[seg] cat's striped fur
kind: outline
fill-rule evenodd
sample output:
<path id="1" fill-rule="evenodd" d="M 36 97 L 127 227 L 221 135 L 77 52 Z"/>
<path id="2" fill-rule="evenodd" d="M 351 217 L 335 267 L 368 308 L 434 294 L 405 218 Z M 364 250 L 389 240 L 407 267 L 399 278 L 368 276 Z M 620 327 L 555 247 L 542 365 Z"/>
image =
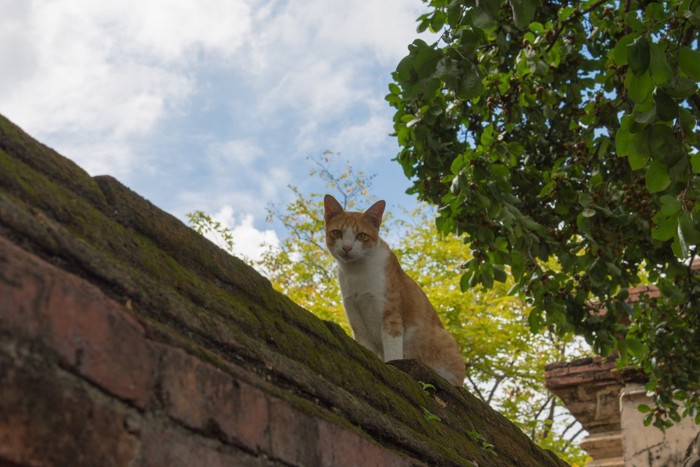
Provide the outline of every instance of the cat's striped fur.
<path id="1" fill-rule="evenodd" d="M 338 264 L 338 274 L 345 311 L 355 339 L 385 361 L 410 358 L 422 361 L 454 385 L 462 387 L 465 374 L 464 363 L 455 339 L 444 328 L 435 310 L 422 290 L 402 269 L 396 256 L 379 236 L 379 231 L 385 206 L 385 201 L 378 201 L 364 213 L 346 212 L 337 200 L 329 195 L 324 198 L 326 238 L 327 245 Z"/>

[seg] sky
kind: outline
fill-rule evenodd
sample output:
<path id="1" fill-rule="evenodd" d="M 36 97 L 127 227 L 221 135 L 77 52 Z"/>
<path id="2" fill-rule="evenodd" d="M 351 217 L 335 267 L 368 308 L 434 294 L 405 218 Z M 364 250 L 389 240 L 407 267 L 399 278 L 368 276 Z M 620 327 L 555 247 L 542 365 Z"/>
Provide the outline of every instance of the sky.
<path id="1" fill-rule="evenodd" d="M 340 153 L 338 168 L 350 161 L 354 169 L 374 176 L 372 195 L 388 202 L 389 209 L 415 207 L 416 200 L 404 192 L 410 185 L 394 158 L 399 149 L 391 135 L 393 110 L 384 100 L 393 71 L 416 36 L 416 19 L 426 8 L 420 0 L 272 0 L 0 0 L 0 112 L 35 138 L 77 163 L 91 175 L 111 175 L 162 209 L 185 221 L 185 214 L 198 209 L 212 215 L 233 230 L 237 252 L 254 259 L 259 255 L 261 240 L 275 245 L 285 234 L 282 226 L 265 222 L 267 205 L 283 207 L 291 196 L 288 184 L 298 186 L 304 193 L 324 191 L 323 181 L 309 175 L 314 159 L 327 150 Z"/>

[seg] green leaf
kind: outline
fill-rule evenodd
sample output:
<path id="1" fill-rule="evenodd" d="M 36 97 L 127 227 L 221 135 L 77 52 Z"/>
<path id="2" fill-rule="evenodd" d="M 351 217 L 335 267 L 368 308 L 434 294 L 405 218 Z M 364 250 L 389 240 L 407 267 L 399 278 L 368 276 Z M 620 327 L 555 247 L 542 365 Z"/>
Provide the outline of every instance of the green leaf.
<path id="1" fill-rule="evenodd" d="M 416 56 L 413 65 L 417 73 L 419 78 L 424 79 L 430 77 L 435 71 L 438 62 L 442 56 L 440 52 L 424 43 L 419 48 Z"/>
<path id="2" fill-rule="evenodd" d="M 430 28 L 432 32 L 439 32 L 444 25 L 446 20 L 446 16 L 444 12 L 440 10 L 436 10 L 430 22 Z"/>
<path id="3" fill-rule="evenodd" d="M 589 218 L 595 216 L 596 213 L 595 210 L 594 210 L 590 208 L 586 208 L 582 211 L 581 215 L 585 218 Z"/>
<path id="4" fill-rule="evenodd" d="M 589 193 L 581 192 L 578 197 L 578 201 L 581 206 L 585 208 L 589 206 L 593 201 L 593 198 Z"/>
<path id="5" fill-rule="evenodd" d="M 511 268 L 511 272 L 518 281 L 522 276 L 525 270 L 525 257 L 520 251 L 514 250 L 511 253 L 511 263 L 510 261 Z"/>
<path id="6" fill-rule="evenodd" d="M 687 78 L 682 77 L 678 77 L 676 81 L 675 79 L 670 86 L 666 85 L 666 90 L 671 97 L 678 99 L 685 99 L 691 96 L 697 91 L 697 87 L 694 81 Z"/>
<path id="7" fill-rule="evenodd" d="M 526 29 L 534 17 L 535 9 L 535 3 L 531 0 L 509 0 L 513 15 L 514 22 L 517 28 L 522 30 Z"/>
<path id="8" fill-rule="evenodd" d="M 627 59 L 630 68 L 635 75 L 641 75 L 648 70 L 650 62 L 650 45 L 646 37 L 640 36 L 627 46 Z"/>
<path id="9" fill-rule="evenodd" d="M 486 30 L 490 30 L 496 26 L 496 22 L 498 7 L 500 4 L 500 0 L 483 0 L 478 3 L 476 7 L 472 9 L 472 25 L 477 28 Z"/>
<path id="10" fill-rule="evenodd" d="M 644 358 L 647 354 L 647 350 L 645 346 L 639 339 L 627 337 L 629 338 L 626 338 L 627 346 L 629 353 L 633 356 L 637 358 Z"/>
<path id="11" fill-rule="evenodd" d="M 625 78 L 625 82 L 624 83 L 630 97 L 635 103 L 643 103 L 650 97 L 651 97 L 654 86 L 649 73 L 645 73 L 638 75 L 637 74 L 628 72 Z"/>
<path id="12" fill-rule="evenodd" d="M 542 329 L 544 325 L 544 321 L 541 310 L 537 309 L 532 309 L 528 316 L 528 323 L 531 330 L 535 333 Z"/>
<path id="13" fill-rule="evenodd" d="M 457 97 L 462 100 L 469 100 L 480 96 L 483 92 L 484 88 L 482 83 L 482 79 L 476 66 L 472 64 L 468 69 L 457 93 Z"/>
<path id="14" fill-rule="evenodd" d="M 639 19 L 636 11 L 629 11 L 625 16 L 624 21 L 625 19 L 625 24 L 635 31 L 639 32 L 645 29 L 644 23 Z"/>
<path id="15" fill-rule="evenodd" d="M 407 82 L 411 80 L 414 66 L 415 55 L 409 54 L 401 60 L 397 66 L 396 71 L 397 72 L 396 77 L 399 82 Z"/>
<path id="16" fill-rule="evenodd" d="M 700 80 L 700 52 L 691 49 L 688 47 L 684 46 L 680 48 L 679 59 L 679 63 L 680 67 L 686 74 L 690 78 L 696 81 Z"/>
<path id="17" fill-rule="evenodd" d="M 646 186 L 650 193 L 654 193 L 662 191 L 667 188 L 670 183 L 670 178 L 668 172 L 668 167 L 664 163 L 657 161 L 653 161 L 649 167 L 646 174 Z"/>
<path id="18" fill-rule="evenodd" d="M 664 242 L 674 238 L 677 232 L 677 226 L 678 224 L 677 217 L 673 216 L 674 217 L 663 217 L 655 220 L 656 224 L 656 227 L 652 228 L 651 233 L 653 239 Z"/>
<path id="19" fill-rule="evenodd" d="M 682 233 L 687 245 L 696 245 L 700 244 L 700 231 L 697 226 L 692 212 L 682 212 L 679 216 L 678 220 L 679 224 L 679 229 Z"/>
<path id="20" fill-rule="evenodd" d="M 507 279 L 507 275 L 505 271 L 501 266 L 494 264 L 493 267 L 494 275 L 494 279 L 499 282 L 504 283 L 505 283 Z"/>
<path id="21" fill-rule="evenodd" d="M 614 63 L 619 66 L 623 66 L 628 65 L 627 50 L 627 46 L 631 44 L 638 35 L 636 33 L 632 33 L 625 36 L 619 39 L 612 52 Z"/>
<path id="22" fill-rule="evenodd" d="M 681 144 L 669 126 L 664 124 L 657 124 L 652 127 L 651 132 L 645 131 L 645 133 L 649 133 L 648 143 L 649 145 L 649 152 L 653 155 L 655 159 L 665 161 L 669 166 L 675 163 L 683 153 L 683 149 Z"/>
<path id="23" fill-rule="evenodd" d="M 442 421 L 440 417 L 432 413 L 427 409 L 426 408 L 421 406 L 420 408 L 422 409 L 424 418 L 428 421 L 431 422 L 438 422 Z"/>
<path id="24" fill-rule="evenodd" d="M 629 153 L 629 146 L 633 135 L 631 130 L 634 120 L 632 116 L 628 115 L 621 118 L 621 124 L 615 135 L 616 154 L 620 157 L 627 157 Z"/>
<path id="25" fill-rule="evenodd" d="M 652 44 L 650 50 L 650 60 L 651 78 L 659 86 L 664 84 L 670 80 L 673 76 L 673 71 L 669 65 L 666 56 L 664 48 L 658 44 Z"/>
<path id="26" fill-rule="evenodd" d="M 630 166 L 634 171 L 645 167 L 650 157 L 649 142 L 650 133 L 646 131 L 635 133 L 633 133 L 630 141 L 628 159 Z"/>
<path id="27" fill-rule="evenodd" d="M 681 205 L 676 198 L 670 195 L 664 195 L 660 197 L 660 201 L 662 206 L 659 212 L 659 215 L 664 216 L 670 216 L 680 211 Z"/>
<path id="28" fill-rule="evenodd" d="M 666 120 L 666 121 L 675 119 L 678 115 L 679 107 L 677 102 L 666 93 L 663 89 L 658 88 L 653 91 L 653 97 L 656 108 L 656 115 L 662 120 Z"/>
<path id="29" fill-rule="evenodd" d="M 651 109 L 644 111 L 635 111 L 633 114 L 635 121 L 639 123 L 644 125 L 652 123 L 656 120 L 657 116 L 656 106 L 652 104 Z M 644 107 L 649 107 L 645 105 Z"/>
<path id="30" fill-rule="evenodd" d="M 461 276 L 460 281 L 460 289 L 463 293 L 467 291 L 472 287 L 471 282 L 471 280 L 473 276 L 473 271 L 467 271 Z"/>
<path id="31" fill-rule="evenodd" d="M 637 410 L 642 413 L 649 413 L 653 410 L 646 404 L 640 404 L 639 406 L 638 404 Z"/>
<path id="32" fill-rule="evenodd" d="M 698 174 L 700 174 L 700 153 L 696 153 L 691 156 L 691 165 L 693 173 Z"/>

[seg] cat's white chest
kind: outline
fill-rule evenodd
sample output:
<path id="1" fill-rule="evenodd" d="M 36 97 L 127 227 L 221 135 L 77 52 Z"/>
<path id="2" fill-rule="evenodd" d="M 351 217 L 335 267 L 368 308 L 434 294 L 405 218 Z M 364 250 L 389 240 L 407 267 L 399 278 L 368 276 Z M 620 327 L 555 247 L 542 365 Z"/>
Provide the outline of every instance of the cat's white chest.
<path id="1" fill-rule="evenodd" d="M 388 249 L 378 248 L 360 262 L 345 264 L 339 263 L 338 267 L 339 281 L 345 310 L 356 340 L 372 350 L 379 355 L 383 355 L 382 336 L 381 332 L 383 314 L 386 302 L 386 267 L 389 256 Z"/>

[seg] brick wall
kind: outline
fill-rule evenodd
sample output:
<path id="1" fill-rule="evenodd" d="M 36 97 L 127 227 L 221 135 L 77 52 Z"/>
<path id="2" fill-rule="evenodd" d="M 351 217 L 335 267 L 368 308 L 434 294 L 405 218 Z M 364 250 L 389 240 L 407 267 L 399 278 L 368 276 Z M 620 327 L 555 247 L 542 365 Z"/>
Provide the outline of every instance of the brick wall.
<path id="1" fill-rule="evenodd" d="M 0 326 L 0 458 L 21 465 L 127 465 L 168 466 L 276 465 L 408 465 L 419 463 L 297 409 L 283 399 L 269 395 L 270 385 L 242 368 L 230 364 L 227 373 L 186 353 L 182 349 L 153 342 L 127 309 L 84 280 L 62 271 L 0 237 Z"/>
<path id="2" fill-rule="evenodd" d="M 533 444 L 518 428 L 463 389 L 452 387 L 419 362 L 403 361 L 387 366 L 332 323 L 322 321 L 273 290 L 268 281 L 111 177 L 93 177 L 0 116 L 0 466 L 61 466 L 398 465 L 559 466 L 565 463 Z M 417 381 L 433 383 L 436 393 L 425 393 Z M 494 447 L 485 450 L 480 438 Z"/>

